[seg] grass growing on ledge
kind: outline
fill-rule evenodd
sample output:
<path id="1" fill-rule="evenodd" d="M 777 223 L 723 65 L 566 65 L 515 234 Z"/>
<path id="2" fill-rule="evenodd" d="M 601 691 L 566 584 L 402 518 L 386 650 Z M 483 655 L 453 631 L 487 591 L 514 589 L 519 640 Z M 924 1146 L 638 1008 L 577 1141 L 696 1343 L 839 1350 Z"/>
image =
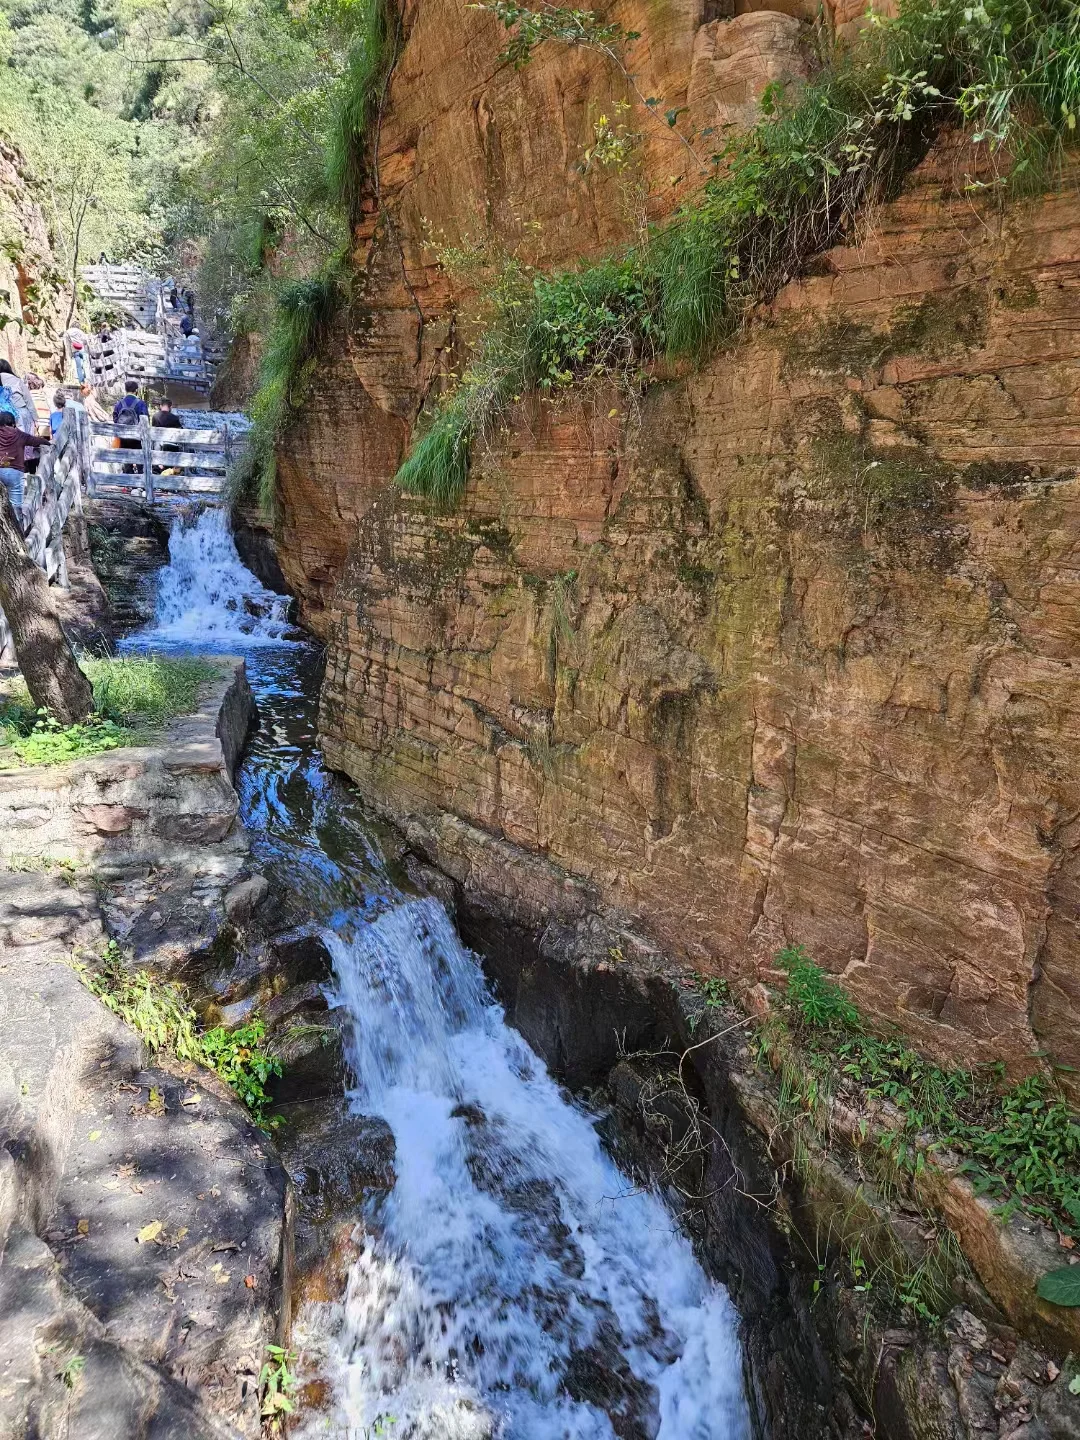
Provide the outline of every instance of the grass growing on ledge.
<path id="1" fill-rule="evenodd" d="M 130 972 L 125 968 L 122 953 L 114 940 L 108 942 L 96 968 L 76 962 L 75 969 L 86 987 L 140 1036 L 152 1054 L 165 1050 L 181 1061 L 189 1061 L 216 1072 L 230 1087 L 261 1126 L 268 1127 L 271 1101 L 265 1087 L 269 1077 L 282 1074 L 282 1064 L 266 1052 L 264 1024 L 258 1018 L 231 1030 L 219 1026 L 202 1031 L 185 989 L 175 982 L 157 978 L 145 970 Z"/>
<path id="2" fill-rule="evenodd" d="M 286 284 L 278 291 L 272 329 L 260 364 L 258 385 L 250 407 L 252 425 L 243 458 L 227 480 L 228 497 L 234 502 L 253 487 L 264 515 L 272 515 L 276 496 L 276 447 L 287 424 L 297 416 L 306 398 L 320 348 L 328 337 L 329 327 L 345 297 L 341 256 L 335 256 L 318 275 Z"/>
<path id="3" fill-rule="evenodd" d="M 1080 1120 L 1060 1090 L 1045 1075 L 1033 1075 L 1006 1088 L 1002 1065 L 944 1069 L 926 1060 L 900 1039 L 872 1035 L 850 997 L 814 963 L 801 945 L 782 950 L 777 961 L 786 974 L 786 1019 L 766 1025 L 761 1036 L 762 1053 L 789 1052 L 782 1065 L 795 1117 L 813 1117 L 829 1093 L 842 1092 L 849 1099 L 889 1102 L 900 1122 L 895 1129 L 886 1131 L 879 1143 L 888 1167 L 916 1178 L 925 1171 L 928 1159 L 946 1151 L 955 1154 L 977 1193 L 999 1200 L 1003 1219 L 1019 1209 L 1071 1236 L 1080 1236 Z"/>
<path id="4" fill-rule="evenodd" d="M 490 432 L 509 402 L 528 388 L 551 394 L 601 375 L 635 386 L 655 352 L 697 360 L 735 331 L 754 304 L 769 300 L 813 255 L 843 239 L 866 204 L 888 199 L 944 126 L 965 125 L 982 157 L 986 178 L 973 179 L 971 187 L 1033 192 L 1045 186 L 1076 134 L 1080 101 L 1080 7 L 1068 0 L 903 0 L 897 17 L 869 23 L 852 52 L 834 54 L 818 76 L 798 92 L 772 85 L 764 95 L 760 122 L 713 157 L 714 172 L 701 193 L 667 228 L 627 253 L 572 272 L 533 276 L 531 284 L 500 294 L 475 358 L 397 474 L 400 487 L 449 504 L 464 487 L 472 444 Z M 509 6 L 507 22 L 528 25 L 530 12 Z M 550 33 L 572 44 L 572 29 Z"/>
<path id="5" fill-rule="evenodd" d="M 154 729 L 176 715 L 188 713 L 196 709 L 200 687 L 219 673 L 214 664 L 194 657 L 163 657 L 151 655 L 84 659 L 81 664 L 94 689 L 95 713 L 84 722 L 64 727 L 51 716 L 35 708 L 21 679 L 10 684 L 0 703 L 0 740 L 23 765 L 51 765 L 88 757 L 126 745 L 143 743 Z"/>

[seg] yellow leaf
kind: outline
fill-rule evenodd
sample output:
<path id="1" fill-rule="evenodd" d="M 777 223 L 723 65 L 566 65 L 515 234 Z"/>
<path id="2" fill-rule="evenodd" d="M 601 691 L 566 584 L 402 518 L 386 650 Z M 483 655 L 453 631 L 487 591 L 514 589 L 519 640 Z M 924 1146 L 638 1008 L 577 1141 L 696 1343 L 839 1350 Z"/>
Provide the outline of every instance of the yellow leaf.
<path id="1" fill-rule="evenodd" d="M 182 1241 L 186 1236 L 188 1232 L 188 1227 L 183 1226 L 178 1229 L 175 1238 L 177 1242 Z"/>
<path id="2" fill-rule="evenodd" d="M 89 1220 L 85 1218 L 78 1220 L 77 1227 L 77 1232 L 81 1235 L 89 1235 Z"/>
<path id="3" fill-rule="evenodd" d="M 91 1142 L 95 1142 L 100 1139 L 102 1135 L 102 1131 L 98 1130 L 93 1130 L 89 1133 L 88 1138 Z"/>
<path id="4" fill-rule="evenodd" d="M 609 412 L 609 418 L 613 418 L 618 416 L 619 412 L 617 408 L 612 408 Z"/>
<path id="5" fill-rule="evenodd" d="M 163 1229 L 162 1221 L 154 1220 L 142 1228 L 137 1234 L 136 1239 L 137 1243 L 149 1243 L 154 1241 L 161 1233 Z"/>

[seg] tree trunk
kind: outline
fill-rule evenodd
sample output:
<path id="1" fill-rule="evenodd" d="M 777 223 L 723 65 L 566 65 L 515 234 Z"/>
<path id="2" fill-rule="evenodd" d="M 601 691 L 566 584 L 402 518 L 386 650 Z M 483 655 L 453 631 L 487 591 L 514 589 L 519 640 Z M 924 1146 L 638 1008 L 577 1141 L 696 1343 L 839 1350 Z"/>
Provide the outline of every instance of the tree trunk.
<path id="1" fill-rule="evenodd" d="M 93 692 L 89 681 L 79 666 L 53 606 L 47 578 L 28 555 L 6 487 L 0 484 L 0 602 L 11 630 L 17 661 L 34 703 L 54 715 L 64 726 L 85 719 L 93 707 Z"/>

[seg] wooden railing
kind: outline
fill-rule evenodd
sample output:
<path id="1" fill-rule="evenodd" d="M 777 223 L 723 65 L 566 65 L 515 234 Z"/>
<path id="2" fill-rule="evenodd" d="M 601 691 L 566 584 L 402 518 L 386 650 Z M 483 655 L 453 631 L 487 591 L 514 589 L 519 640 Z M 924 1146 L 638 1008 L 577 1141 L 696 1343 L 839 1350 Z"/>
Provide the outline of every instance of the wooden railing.
<path id="1" fill-rule="evenodd" d="M 241 439 L 232 435 L 228 429 L 209 430 L 151 427 L 144 417 L 138 426 L 123 426 L 92 422 L 90 426 L 90 450 L 87 480 L 89 493 L 93 496 L 110 490 L 141 490 L 148 502 L 164 492 L 214 497 L 223 492 L 227 472 Z M 128 441 L 127 447 L 118 446 L 119 441 Z"/>
<path id="2" fill-rule="evenodd" d="M 69 404 L 52 446 L 42 447 L 37 473 L 25 477 L 22 517 L 25 543 L 30 556 L 46 574 L 50 582 L 66 588 L 68 580 L 63 537 L 64 528 L 72 514 L 82 517 L 82 481 L 89 452 L 88 418 L 84 407 Z M 0 610 L 0 661 L 9 662 L 15 659 L 11 633 L 6 618 Z"/>

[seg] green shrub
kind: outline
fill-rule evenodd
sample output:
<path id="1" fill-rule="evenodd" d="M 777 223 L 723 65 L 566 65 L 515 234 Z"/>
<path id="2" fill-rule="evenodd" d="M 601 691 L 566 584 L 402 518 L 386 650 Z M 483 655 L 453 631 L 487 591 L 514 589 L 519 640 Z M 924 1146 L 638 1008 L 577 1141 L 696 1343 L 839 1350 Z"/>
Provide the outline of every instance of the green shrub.
<path id="1" fill-rule="evenodd" d="M 272 1076 L 282 1074 L 282 1065 L 265 1051 L 265 1027 L 259 1018 L 230 1030 L 218 1027 L 202 1032 L 184 986 L 154 976 L 145 970 L 126 970 L 122 953 L 114 941 L 109 941 L 96 968 L 76 962 L 76 970 L 86 987 L 138 1034 L 151 1052 L 168 1051 L 181 1061 L 190 1061 L 214 1071 L 230 1086 L 260 1125 L 267 1126 L 271 1100 L 264 1087 Z"/>

